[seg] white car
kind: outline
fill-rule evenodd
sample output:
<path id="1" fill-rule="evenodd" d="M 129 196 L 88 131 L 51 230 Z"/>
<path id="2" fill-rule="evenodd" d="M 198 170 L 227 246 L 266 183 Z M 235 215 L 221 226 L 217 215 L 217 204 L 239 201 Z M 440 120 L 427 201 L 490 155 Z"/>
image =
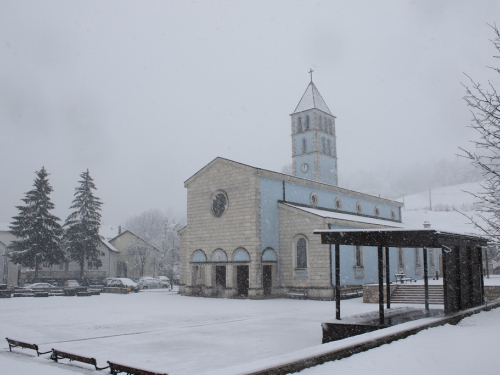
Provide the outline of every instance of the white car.
<path id="1" fill-rule="evenodd" d="M 139 281 L 139 288 L 142 289 L 147 289 L 162 288 L 162 284 L 160 280 L 158 278 L 148 277 L 142 277 Z"/>
<path id="2" fill-rule="evenodd" d="M 53 284 L 45 283 L 35 283 L 33 284 L 25 285 L 25 287 L 23 288 L 30 289 L 40 291 L 47 291 L 51 289 L 55 289 L 58 287 L 51 285 Z"/>
<path id="3" fill-rule="evenodd" d="M 171 284 L 169 278 L 166 276 L 158 276 L 158 278 L 161 282 L 162 288 L 171 288 Z"/>

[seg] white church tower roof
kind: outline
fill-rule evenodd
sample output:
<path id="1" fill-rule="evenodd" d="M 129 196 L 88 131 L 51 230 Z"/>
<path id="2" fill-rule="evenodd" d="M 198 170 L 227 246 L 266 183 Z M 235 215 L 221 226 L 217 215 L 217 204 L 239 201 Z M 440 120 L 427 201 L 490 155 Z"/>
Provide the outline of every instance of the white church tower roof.
<path id="1" fill-rule="evenodd" d="M 312 109 L 318 109 L 324 112 L 333 116 L 325 102 L 316 87 L 312 81 L 311 81 L 301 99 L 294 112 L 292 113 L 297 113 Z"/>

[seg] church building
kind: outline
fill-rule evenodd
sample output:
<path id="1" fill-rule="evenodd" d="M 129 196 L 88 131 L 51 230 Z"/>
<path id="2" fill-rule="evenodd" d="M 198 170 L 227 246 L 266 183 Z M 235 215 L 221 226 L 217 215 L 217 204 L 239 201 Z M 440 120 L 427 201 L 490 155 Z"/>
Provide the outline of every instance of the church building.
<path id="1" fill-rule="evenodd" d="M 336 136 L 336 120 L 312 80 L 291 116 L 293 176 L 247 165 L 219 157 L 213 160 L 187 180 L 184 185 L 187 190 L 187 225 L 179 231 L 181 242 L 180 294 L 189 295 L 227 297 L 268 298 L 297 294 L 313 299 L 330 299 L 334 298 L 332 247 L 321 243 L 321 237 L 312 233 L 318 229 L 368 228 L 396 228 L 402 226 L 401 208 L 402 203 L 338 187 Z M 341 283 L 344 287 L 377 282 L 376 252 L 357 246 L 342 246 L 341 266 L 342 272 Z M 392 249 L 395 255 L 390 257 L 391 270 L 404 270 L 408 277 L 421 278 L 422 255 L 420 249 Z"/>

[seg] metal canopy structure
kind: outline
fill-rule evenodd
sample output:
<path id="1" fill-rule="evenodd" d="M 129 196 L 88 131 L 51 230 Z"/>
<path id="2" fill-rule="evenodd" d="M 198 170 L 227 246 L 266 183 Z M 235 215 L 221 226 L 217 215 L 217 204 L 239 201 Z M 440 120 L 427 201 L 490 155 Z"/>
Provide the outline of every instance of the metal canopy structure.
<path id="1" fill-rule="evenodd" d="M 484 290 L 482 270 L 482 247 L 487 245 L 487 239 L 478 236 L 439 231 L 434 229 L 418 229 L 414 230 L 402 229 L 345 229 L 343 230 L 317 230 L 313 233 L 321 236 L 322 244 L 335 245 L 335 259 L 336 319 L 340 321 L 340 245 L 352 245 L 377 247 L 378 259 L 379 309 L 379 324 L 384 325 L 384 304 L 383 275 L 384 271 L 383 252 L 385 247 L 386 263 L 386 292 L 387 308 L 390 308 L 390 292 L 389 247 L 404 248 L 412 247 L 423 248 L 423 252 L 425 295 L 425 307 L 429 312 L 427 248 L 441 248 L 443 256 L 443 286 L 445 315 L 461 310 L 481 305 L 484 298 Z"/>

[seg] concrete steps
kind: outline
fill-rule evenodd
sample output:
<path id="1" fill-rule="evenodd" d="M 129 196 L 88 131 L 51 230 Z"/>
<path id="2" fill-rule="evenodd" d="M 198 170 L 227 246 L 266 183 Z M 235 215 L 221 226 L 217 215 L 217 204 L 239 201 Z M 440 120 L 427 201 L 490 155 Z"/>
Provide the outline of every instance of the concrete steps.
<path id="1" fill-rule="evenodd" d="M 394 303 L 419 304 L 425 304 L 425 287 L 422 285 L 398 285 L 396 289 L 391 296 L 391 302 Z M 439 285 L 429 285 L 429 304 L 444 304 L 443 286 Z"/>

